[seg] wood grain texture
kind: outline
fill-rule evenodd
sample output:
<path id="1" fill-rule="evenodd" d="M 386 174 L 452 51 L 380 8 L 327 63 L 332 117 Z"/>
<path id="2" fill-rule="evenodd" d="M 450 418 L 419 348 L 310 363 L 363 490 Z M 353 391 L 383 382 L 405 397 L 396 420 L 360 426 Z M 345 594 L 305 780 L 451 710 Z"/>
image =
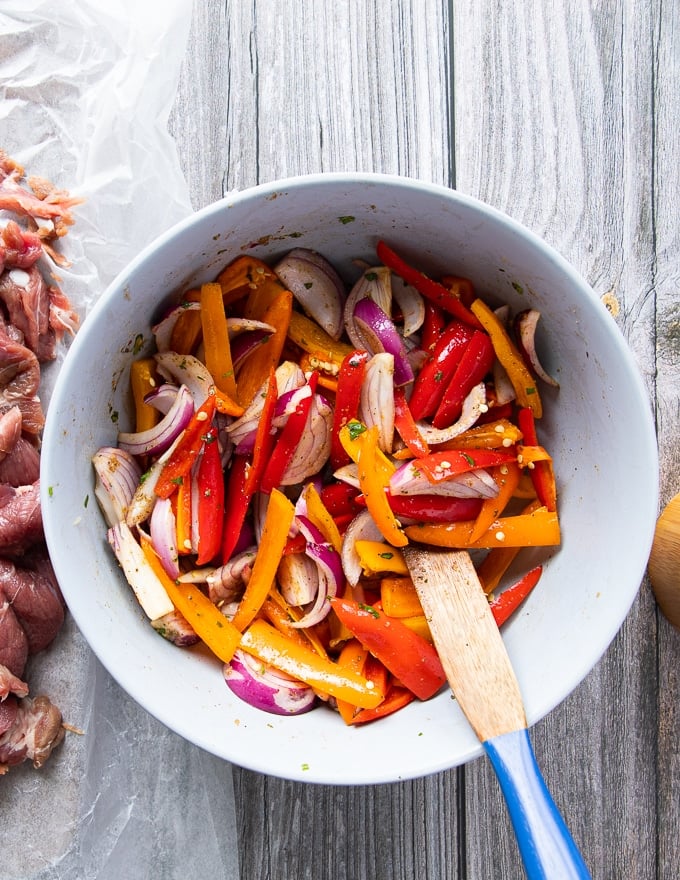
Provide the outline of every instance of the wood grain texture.
<path id="1" fill-rule="evenodd" d="M 519 686 L 502 638 L 490 610 L 488 602 L 469 554 L 465 551 L 436 552 L 410 546 L 402 550 L 423 608 L 448 681 L 457 701 L 481 742 L 527 727 Z"/>
<path id="2" fill-rule="evenodd" d="M 611 305 L 613 318 L 635 353 L 658 419 L 663 500 L 680 490 L 680 226 L 677 209 L 680 150 L 677 127 L 680 86 L 680 0 L 558 0 L 554 3 L 483 0 L 338 0 L 332 4 L 316 0 L 207 0 L 195 4 L 191 41 L 171 123 L 196 208 L 234 189 L 296 173 L 351 169 L 395 172 L 455 186 L 506 211 L 552 243 Z M 621 631 L 593 671 L 563 704 L 532 729 L 532 741 L 546 782 L 597 879 L 670 880 L 680 876 L 680 749 L 680 635 L 660 617 L 646 581 Z M 407 783 L 361 788 L 307 787 L 235 769 L 243 880 L 454 878 L 515 880 L 524 876 L 495 777 L 484 759 L 460 769 Z"/>

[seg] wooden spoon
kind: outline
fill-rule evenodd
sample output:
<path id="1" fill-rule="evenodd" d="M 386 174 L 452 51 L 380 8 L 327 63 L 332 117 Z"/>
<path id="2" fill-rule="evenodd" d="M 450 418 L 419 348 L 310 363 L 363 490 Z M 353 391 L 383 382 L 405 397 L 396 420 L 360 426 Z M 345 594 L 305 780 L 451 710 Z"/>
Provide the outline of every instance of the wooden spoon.
<path id="1" fill-rule="evenodd" d="M 528 735 L 526 719 L 518 683 L 497 626 L 469 555 L 466 551 L 427 551 L 411 545 L 402 550 L 424 609 L 435 644 L 454 695 L 490 759 L 505 799 L 529 880 L 584 880 L 591 876 L 541 776 Z"/>
<path id="2" fill-rule="evenodd" d="M 680 492 L 667 505 L 657 521 L 648 567 L 651 584 L 658 604 L 662 612 L 673 626 L 680 629 Z"/>

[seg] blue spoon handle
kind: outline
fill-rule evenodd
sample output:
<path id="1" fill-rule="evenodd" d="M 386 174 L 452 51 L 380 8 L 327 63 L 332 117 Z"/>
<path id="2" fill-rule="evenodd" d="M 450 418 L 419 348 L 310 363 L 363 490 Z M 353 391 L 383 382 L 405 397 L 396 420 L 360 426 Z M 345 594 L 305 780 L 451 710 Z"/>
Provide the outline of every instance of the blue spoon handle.
<path id="1" fill-rule="evenodd" d="M 524 728 L 484 741 L 483 746 L 494 768 L 504 795 L 525 868 L 528 880 L 590 880 L 591 876 L 575 843 L 545 784 L 537 764 L 527 730 Z"/>

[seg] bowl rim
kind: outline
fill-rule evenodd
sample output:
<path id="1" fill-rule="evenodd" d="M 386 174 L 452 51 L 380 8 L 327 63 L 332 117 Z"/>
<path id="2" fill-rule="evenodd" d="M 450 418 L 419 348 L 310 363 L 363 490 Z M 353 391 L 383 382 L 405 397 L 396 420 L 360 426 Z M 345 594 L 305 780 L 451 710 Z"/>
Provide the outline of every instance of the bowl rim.
<path id="1" fill-rule="evenodd" d="M 173 242 L 188 229 L 242 203 L 261 198 L 271 198 L 283 191 L 336 184 L 385 186 L 428 193 L 463 204 L 520 235 L 530 246 L 542 251 L 552 264 L 587 296 L 604 308 L 594 291 L 572 265 L 549 243 L 506 213 L 474 197 L 448 187 L 406 176 L 372 172 L 321 172 L 284 178 L 256 185 L 227 195 L 188 215 L 151 240 L 113 279 L 94 303 L 83 323 L 105 309 L 109 301 L 125 288 L 126 282 L 159 249 Z M 377 775 L 369 779 L 355 779 L 348 770 L 327 773 L 283 772 L 276 761 L 258 759 L 248 763 L 239 754 L 238 763 L 253 770 L 298 781 L 331 784 L 373 784 L 423 776 L 455 766 L 449 762 L 433 764 L 413 773 Z M 645 562 L 635 574 L 637 585 L 631 592 L 627 610 L 620 620 L 613 620 L 602 640 L 600 653 L 594 660 L 592 652 L 580 662 L 576 658 L 569 678 L 563 683 L 556 701 L 552 698 L 528 719 L 530 725 L 535 723 L 563 702 L 594 667 L 610 646 L 635 601 L 646 567 Z M 657 479 L 647 498 L 647 506 L 640 521 L 645 524 L 638 537 L 648 553 L 651 547 L 658 505 L 658 450 L 652 410 L 648 405 L 639 416 L 646 422 L 644 456 L 657 474 Z M 209 745 L 181 732 L 181 728 L 168 720 L 169 713 L 150 708 L 144 700 L 143 690 L 139 690 L 106 659 L 106 653 L 89 638 L 87 623 L 70 611 L 93 652 L 127 693 L 160 721 L 206 750 L 211 751 Z M 632 351 L 615 323 L 613 338 L 633 384 L 630 392 L 643 400 L 650 401 L 640 370 Z M 60 374 L 68 375 L 68 365 L 77 358 L 83 336 L 76 334 L 66 355 L 53 391 L 58 394 Z M 44 438 L 46 446 L 53 438 L 53 424 L 48 401 Z M 457 764 L 464 763 L 482 754 L 483 749 L 480 743 L 465 753 Z M 43 509 L 48 507 L 49 480 L 43 480 L 41 463 L 41 490 Z M 49 548 L 53 538 L 50 515 L 45 519 L 45 536 Z M 236 760 L 223 755 L 226 760 Z"/>

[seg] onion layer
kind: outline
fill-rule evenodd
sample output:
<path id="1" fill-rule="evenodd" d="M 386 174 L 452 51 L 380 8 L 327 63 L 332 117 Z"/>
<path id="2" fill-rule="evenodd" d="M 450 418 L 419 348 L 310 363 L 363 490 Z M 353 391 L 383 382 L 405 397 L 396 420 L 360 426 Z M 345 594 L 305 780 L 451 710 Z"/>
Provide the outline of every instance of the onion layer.
<path id="1" fill-rule="evenodd" d="M 305 248 L 296 248 L 291 251 L 274 267 L 274 271 L 300 304 L 305 312 L 334 339 L 339 339 L 343 329 L 343 307 L 345 296 L 345 288 L 342 280 L 334 268 L 326 259 L 316 252 Z"/>
<path id="2" fill-rule="evenodd" d="M 173 404 L 160 422 L 152 428 L 145 431 L 133 433 L 127 432 L 120 432 L 118 436 L 118 443 L 120 448 L 134 455 L 158 455 L 167 450 L 191 419 L 194 413 L 194 400 L 187 386 L 183 384 L 178 390 Z"/>
<path id="3" fill-rule="evenodd" d="M 230 663 L 224 665 L 223 672 L 226 683 L 236 696 L 258 709 L 277 715 L 294 715 L 301 714 L 313 708 L 316 697 L 310 686 L 291 677 L 269 665 L 264 663 L 237 649 Z"/>

